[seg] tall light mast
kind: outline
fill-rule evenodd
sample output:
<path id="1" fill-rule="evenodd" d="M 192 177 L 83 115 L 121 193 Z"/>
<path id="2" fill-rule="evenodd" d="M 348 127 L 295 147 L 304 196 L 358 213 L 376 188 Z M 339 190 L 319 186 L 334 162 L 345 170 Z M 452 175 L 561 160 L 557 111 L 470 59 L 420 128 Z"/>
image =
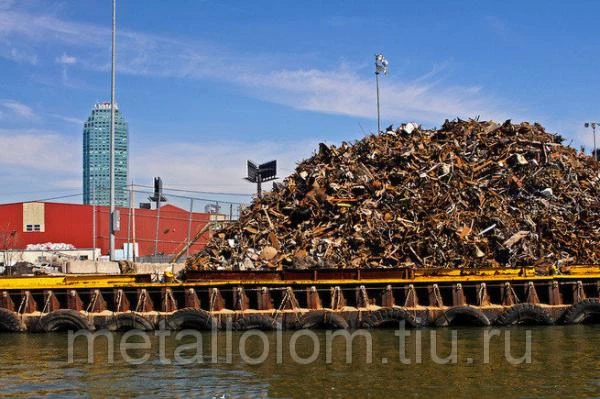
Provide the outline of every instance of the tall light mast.
<path id="1" fill-rule="evenodd" d="M 593 150 L 592 155 L 595 161 L 598 161 L 598 152 L 596 144 L 596 126 L 600 126 L 600 122 L 588 122 L 584 123 L 584 128 L 588 128 L 591 127 L 593 132 Z"/>
<path id="2" fill-rule="evenodd" d="M 116 221 L 115 202 L 115 185 L 114 178 L 115 156 L 114 152 L 115 130 L 115 61 L 116 39 L 116 0 L 113 0 L 112 5 L 112 45 L 111 68 L 111 106 L 110 129 L 109 149 L 110 155 L 110 161 L 109 165 L 110 175 L 110 190 L 109 194 L 110 210 L 110 219 L 109 228 L 110 232 L 109 247 L 109 254 L 110 260 L 114 260 L 115 242 L 115 225 Z"/>
<path id="3" fill-rule="evenodd" d="M 381 130 L 380 105 L 379 82 L 379 78 L 380 72 L 387 76 L 388 68 L 388 62 L 382 53 L 375 54 L 375 64 L 376 86 L 377 110 L 377 126 L 378 134 Z"/>

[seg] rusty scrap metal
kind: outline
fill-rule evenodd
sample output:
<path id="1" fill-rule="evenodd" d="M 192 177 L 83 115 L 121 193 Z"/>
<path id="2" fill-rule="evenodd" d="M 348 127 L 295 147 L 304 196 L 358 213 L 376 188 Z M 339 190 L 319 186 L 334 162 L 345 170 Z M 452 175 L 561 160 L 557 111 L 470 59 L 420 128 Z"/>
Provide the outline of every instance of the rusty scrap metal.
<path id="1" fill-rule="evenodd" d="M 399 129 L 366 137 L 360 141 L 333 146 L 322 144 L 314 155 L 299 164 L 295 172 L 262 198 L 254 201 L 242 214 L 238 222 L 228 225 L 216 232 L 203 250 L 187 260 L 187 269 L 198 270 L 220 269 L 233 270 L 340 268 L 436 267 L 461 268 L 544 266 L 566 267 L 571 264 L 600 264 L 600 171 L 592 158 L 562 144 L 562 137 L 547 133 L 541 125 L 524 122 L 519 124 L 456 120 L 446 121 L 439 130 Z"/>

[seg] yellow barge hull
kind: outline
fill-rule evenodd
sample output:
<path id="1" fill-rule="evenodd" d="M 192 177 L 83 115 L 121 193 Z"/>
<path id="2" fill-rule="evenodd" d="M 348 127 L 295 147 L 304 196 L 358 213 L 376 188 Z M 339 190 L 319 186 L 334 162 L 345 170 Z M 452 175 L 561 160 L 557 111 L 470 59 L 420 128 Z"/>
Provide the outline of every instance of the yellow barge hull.
<path id="1" fill-rule="evenodd" d="M 154 282 L 151 275 L 67 275 L 0 278 L 0 331 L 51 331 L 85 329 L 121 330 L 134 328 L 146 330 L 161 328 L 176 329 L 190 328 L 205 329 L 229 327 L 240 330 L 252 328 L 270 329 L 281 328 L 371 328 L 404 324 L 411 327 L 442 326 L 465 324 L 485 326 L 491 325 L 579 323 L 600 321 L 600 265 L 580 265 L 559 273 L 538 273 L 533 269 L 454 270 L 438 269 L 389 269 L 272 271 L 260 272 L 209 271 L 189 272 L 184 281 Z"/>

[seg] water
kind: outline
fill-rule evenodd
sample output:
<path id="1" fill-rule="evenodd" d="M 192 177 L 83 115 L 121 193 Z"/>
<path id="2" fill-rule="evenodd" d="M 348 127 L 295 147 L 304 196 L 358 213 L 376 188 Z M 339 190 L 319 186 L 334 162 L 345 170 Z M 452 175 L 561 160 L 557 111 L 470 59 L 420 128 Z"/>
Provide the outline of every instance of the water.
<path id="1" fill-rule="evenodd" d="M 235 333 L 217 333 L 216 338 L 207 332 L 198 337 L 157 337 L 151 332 L 147 348 L 129 349 L 122 354 L 119 344 L 125 338 L 130 342 L 144 344 L 141 336 L 128 337 L 120 333 L 114 335 L 114 360 L 110 359 L 105 338 L 98 338 L 93 349 L 94 361 L 88 364 L 87 342 L 80 337 L 75 342 L 70 363 L 67 333 L 41 334 L 0 334 L 0 396 L 5 397 L 112 397 L 291 398 L 295 397 L 372 398 L 439 396 L 501 398 L 600 397 L 600 326 L 582 326 L 524 327 L 491 330 L 475 328 L 412 331 L 403 344 L 393 330 L 369 330 L 372 347 L 370 351 L 366 336 L 357 336 L 352 343 L 351 358 L 347 359 L 345 337 L 332 337 L 325 331 L 297 333 L 291 331 L 247 334 Z M 136 365 L 126 362 L 127 358 L 147 360 Z M 452 336 L 456 336 L 456 352 L 452 351 Z M 488 355 L 486 360 L 486 336 L 490 337 Z M 433 360 L 437 354 L 448 365 Z M 202 351 L 196 346 L 197 342 L 203 343 Z M 262 349 L 266 343 L 268 354 Z"/>

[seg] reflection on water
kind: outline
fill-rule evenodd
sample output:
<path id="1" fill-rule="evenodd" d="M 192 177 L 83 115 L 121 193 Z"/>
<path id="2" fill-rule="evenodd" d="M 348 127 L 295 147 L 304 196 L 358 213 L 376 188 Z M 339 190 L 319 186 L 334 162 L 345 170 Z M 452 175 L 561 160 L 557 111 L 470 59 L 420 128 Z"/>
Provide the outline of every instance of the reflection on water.
<path id="1" fill-rule="evenodd" d="M 451 394 L 462 397 L 600 397 L 600 326 L 555 326 L 551 327 L 499 329 L 497 336 L 489 333 L 495 330 L 473 328 L 412 331 L 403 343 L 393 330 L 369 330 L 370 337 L 356 336 L 348 354 L 344 337 L 331 338 L 323 331 L 301 336 L 292 332 L 266 333 L 266 342 L 257 334 L 251 335 L 218 333 L 217 343 L 211 342 L 211 333 L 202 333 L 202 353 L 198 353 L 193 336 L 178 340 L 174 335 L 162 339 L 151 334 L 150 349 L 132 349 L 124 354 L 136 358 L 148 357 L 147 362 L 137 365 L 125 363 L 119 343 L 124 334 L 115 334 L 114 360 L 110 365 L 106 342 L 98 338 L 94 348 L 94 363 L 88 364 L 87 342 L 79 337 L 75 342 L 73 363 L 68 362 L 68 334 L 0 334 L 2 346 L 0 353 L 0 385 L 3 397 L 35 396 L 56 397 L 254 397 L 258 398 L 321 397 L 361 397 L 370 398 Z M 194 359 L 194 364 L 176 364 L 176 359 Z M 530 357 L 527 359 L 527 331 L 530 331 Z M 485 342 L 489 340 L 489 351 L 486 356 Z M 457 337 L 453 351 L 452 336 Z M 263 352 L 265 342 L 269 353 Z"/>

